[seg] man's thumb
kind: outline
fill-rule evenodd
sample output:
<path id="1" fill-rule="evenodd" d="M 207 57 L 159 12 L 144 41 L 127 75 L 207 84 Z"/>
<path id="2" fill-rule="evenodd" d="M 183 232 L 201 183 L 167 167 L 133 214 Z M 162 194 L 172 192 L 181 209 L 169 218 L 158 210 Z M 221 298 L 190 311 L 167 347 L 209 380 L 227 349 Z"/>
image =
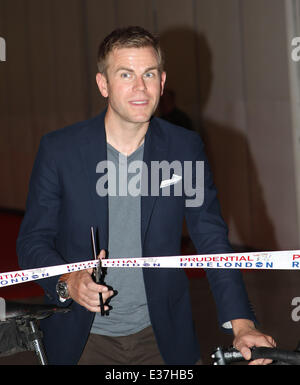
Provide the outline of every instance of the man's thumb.
<path id="1" fill-rule="evenodd" d="M 244 345 L 244 346 L 240 348 L 240 351 L 243 356 L 245 359 L 245 360 L 249 361 L 251 358 L 251 351 L 248 347 Z"/>

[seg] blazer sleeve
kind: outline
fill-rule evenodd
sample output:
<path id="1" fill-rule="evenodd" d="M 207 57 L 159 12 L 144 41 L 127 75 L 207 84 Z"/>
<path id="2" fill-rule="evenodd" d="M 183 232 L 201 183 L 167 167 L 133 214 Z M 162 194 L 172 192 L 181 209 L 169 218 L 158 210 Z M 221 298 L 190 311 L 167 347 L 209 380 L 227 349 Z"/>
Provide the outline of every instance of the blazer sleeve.
<path id="1" fill-rule="evenodd" d="M 62 189 L 55 161 L 55 149 L 51 150 L 51 142 L 47 135 L 42 138 L 35 161 L 30 180 L 25 214 L 20 229 L 16 245 L 20 268 L 27 269 L 57 265 L 67 263 L 59 253 L 55 246 L 59 228 L 59 216 L 61 208 L 62 194 Z M 50 300 L 60 304 L 55 289 L 59 277 L 51 277 L 37 281 L 44 290 L 46 295 Z M 70 304 L 67 300 L 64 305 Z"/>
<path id="2" fill-rule="evenodd" d="M 232 253 L 233 251 L 228 239 L 228 229 L 222 217 L 219 202 L 217 196 L 217 192 L 204 150 L 204 146 L 198 134 L 194 142 L 194 157 L 193 166 L 196 161 L 203 162 L 204 172 L 203 183 L 204 181 L 203 192 L 204 194 L 202 204 L 197 207 L 185 207 L 185 216 L 188 230 L 198 254 Z M 256 323 L 256 318 L 253 311 L 252 306 L 249 301 L 241 272 L 235 269 L 206 269 L 206 273 L 216 305 L 219 323 L 225 329 L 231 329 L 231 325 L 229 321 L 240 318 L 250 319 Z M 195 189 L 197 175 L 194 166 L 192 176 L 193 186 Z"/>

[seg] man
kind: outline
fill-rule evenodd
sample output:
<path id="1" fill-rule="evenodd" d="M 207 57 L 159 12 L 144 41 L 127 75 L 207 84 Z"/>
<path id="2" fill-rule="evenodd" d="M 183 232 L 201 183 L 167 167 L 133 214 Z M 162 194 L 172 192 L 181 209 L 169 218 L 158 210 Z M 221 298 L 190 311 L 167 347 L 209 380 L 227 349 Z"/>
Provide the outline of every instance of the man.
<path id="1" fill-rule="evenodd" d="M 114 31 L 104 39 L 99 49 L 97 83 L 100 92 L 108 101 L 107 109 L 100 115 L 92 119 L 46 135 L 42 138 L 31 179 L 26 212 L 21 228 L 17 244 L 20 265 L 25 268 L 60 264 L 85 260 L 92 255 L 90 228 L 95 228 L 101 251 L 99 257 L 113 257 L 166 256 L 179 254 L 183 219 L 185 218 L 193 241 L 199 253 L 223 253 L 232 251 L 227 239 L 227 229 L 221 217 L 215 189 L 203 150 L 203 144 L 197 134 L 152 117 L 158 105 L 166 80 L 158 40 L 142 28 L 130 27 Z M 71 307 L 72 311 L 66 314 L 53 316 L 41 322 L 49 364 L 93 363 L 104 364 L 192 364 L 200 363 L 200 352 L 192 321 L 188 281 L 182 269 L 119 269 L 108 268 L 106 285 L 97 285 L 92 278 L 92 269 L 42 280 L 40 284 L 44 288 L 47 301 Z M 251 311 L 240 271 L 207 270 L 207 275 L 217 304 L 219 321 L 222 327 L 232 328 L 235 337 L 234 344 L 248 358 L 253 345 L 274 346 L 273 339 L 260 333 L 254 326 L 255 319 Z M 169 195 L 164 192 L 164 179 L 160 174 L 158 183 L 151 178 L 153 165 L 165 161 L 169 165 L 176 161 L 178 165 L 193 164 L 191 171 L 176 177 L 192 182 L 191 191 L 195 188 L 195 200 L 200 189 L 204 189 L 203 200 L 193 201 L 189 192 L 175 193 L 175 184 L 169 187 Z M 113 194 L 123 189 L 122 165 L 127 162 L 126 171 L 136 160 L 145 165 L 139 179 L 140 189 L 138 194 Z M 204 163 L 204 185 L 198 186 L 197 162 Z M 102 296 L 108 315 L 100 316 L 99 292 Z M 127 174 L 125 185 L 130 182 Z M 177 176 L 174 171 L 171 181 Z"/>

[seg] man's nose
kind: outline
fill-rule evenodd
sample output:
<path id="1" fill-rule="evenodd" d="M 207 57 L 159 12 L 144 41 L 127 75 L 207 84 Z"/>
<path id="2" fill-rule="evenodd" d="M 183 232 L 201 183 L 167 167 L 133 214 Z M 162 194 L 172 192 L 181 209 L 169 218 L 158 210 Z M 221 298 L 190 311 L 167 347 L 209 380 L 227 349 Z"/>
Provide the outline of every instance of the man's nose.
<path id="1" fill-rule="evenodd" d="M 140 77 L 136 77 L 135 83 L 134 86 L 135 90 L 144 91 L 146 89 L 146 85 L 143 77 L 141 75 Z"/>

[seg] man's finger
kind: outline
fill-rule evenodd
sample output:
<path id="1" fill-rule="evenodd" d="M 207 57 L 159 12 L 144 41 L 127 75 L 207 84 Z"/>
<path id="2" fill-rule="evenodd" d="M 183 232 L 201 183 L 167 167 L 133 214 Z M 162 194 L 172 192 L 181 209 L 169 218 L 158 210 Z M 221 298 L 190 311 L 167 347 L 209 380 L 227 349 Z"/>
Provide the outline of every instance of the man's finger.
<path id="1" fill-rule="evenodd" d="M 97 258 L 100 259 L 105 259 L 106 255 L 106 250 L 104 249 L 102 249 L 98 255 Z"/>
<path id="2" fill-rule="evenodd" d="M 251 365 L 267 365 L 272 363 L 272 360 L 268 359 L 257 359 L 252 361 L 248 364 Z"/>
<path id="3" fill-rule="evenodd" d="M 245 360 L 249 361 L 251 358 L 251 350 L 245 345 L 241 346 L 243 347 L 238 348 L 238 349 L 245 359 Z"/>

